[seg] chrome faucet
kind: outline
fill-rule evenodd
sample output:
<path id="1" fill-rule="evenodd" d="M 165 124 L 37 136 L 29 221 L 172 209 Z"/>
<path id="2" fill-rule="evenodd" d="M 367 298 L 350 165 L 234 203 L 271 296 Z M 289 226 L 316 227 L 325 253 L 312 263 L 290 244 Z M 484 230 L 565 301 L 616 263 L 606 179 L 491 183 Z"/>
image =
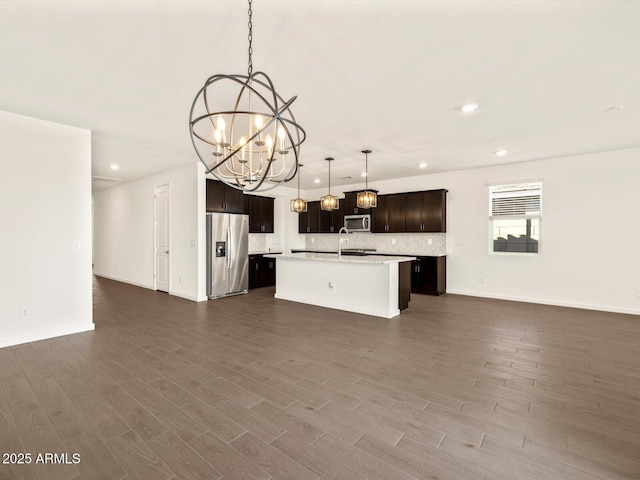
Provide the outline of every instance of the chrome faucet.
<path id="1" fill-rule="evenodd" d="M 344 239 L 341 237 L 342 233 L 346 233 L 348 236 L 349 232 L 347 228 L 343 226 L 339 231 L 338 234 L 339 243 L 338 246 L 338 258 L 340 261 L 341 257 L 342 245 L 343 241 L 347 243 L 348 243 L 348 238 L 344 238 Z"/>

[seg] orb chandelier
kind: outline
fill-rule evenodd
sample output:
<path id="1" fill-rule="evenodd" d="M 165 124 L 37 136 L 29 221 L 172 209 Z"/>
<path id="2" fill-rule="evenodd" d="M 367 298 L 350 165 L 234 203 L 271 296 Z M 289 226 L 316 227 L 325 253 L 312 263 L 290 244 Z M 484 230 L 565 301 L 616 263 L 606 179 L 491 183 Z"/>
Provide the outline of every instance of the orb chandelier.
<path id="1" fill-rule="evenodd" d="M 365 209 L 375 208 L 377 205 L 377 193 L 368 189 L 368 155 L 372 151 L 367 149 L 362 151 L 365 155 L 365 191 L 359 192 L 357 195 L 357 207 Z"/>
<path id="2" fill-rule="evenodd" d="M 328 194 L 322 197 L 321 198 L 320 203 L 321 209 L 327 211 L 331 211 L 335 210 L 339 208 L 339 201 L 337 196 L 331 195 L 330 188 L 330 179 L 331 177 L 330 168 L 331 162 L 335 159 L 333 158 L 329 157 L 324 159 L 329 163 L 328 186 Z"/>
<path id="3" fill-rule="evenodd" d="M 233 188 L 245 191 L 267 191 L 293 179 L 297 173 L 300 148 L 306 137 L 305 131 L 296 121 L 291 108 L 296 96 L 286 101 L 277 93 L 271 80 L 264 72 L 253 72 L 252 55 L 252 0 L 248 0 L 249 7 L 248 12 L 248 75 L 234 74 L 217 74 L 208 78 L 195 97 L 191 107 L 189 124 L 191 140 L 197 154 L 209 173 Z"/>
<path id="4" fill-rule="evenodd" d="M 300 168 L 303 167 L 303 163 L 298 165 L 299 170 L 297 176 L 298 185 L 297 186 L 298 194 L 297 198 L 291 200 L 290 208 L 292 212 L 300 213 L 307 212 L 307 201 L 300 197 L 300 182 L 301 172 Z"/>

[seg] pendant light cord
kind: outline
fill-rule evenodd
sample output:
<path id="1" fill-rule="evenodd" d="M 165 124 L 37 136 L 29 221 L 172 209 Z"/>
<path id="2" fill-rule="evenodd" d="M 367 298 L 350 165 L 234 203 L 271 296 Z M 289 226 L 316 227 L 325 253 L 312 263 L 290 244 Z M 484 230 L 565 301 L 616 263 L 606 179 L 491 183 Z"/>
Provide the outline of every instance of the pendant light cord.
<path id="1" fill-rule="evenodd" d="M 253 54 L 252 45 L 252 0 L 248 0 L 248 6 L 249 4 L 248 13 L 248 27 L 249 31 L 248 36 L 248 41 L 249 45 L 248 50 L 248 76 L 251 77 L 253 69 L 252 58 L 252 52 Z"/>
<path id="2" fill-rule="evenodd" d="M 365 153 L 365 190 L 368 191 L 368 153 Z"/>

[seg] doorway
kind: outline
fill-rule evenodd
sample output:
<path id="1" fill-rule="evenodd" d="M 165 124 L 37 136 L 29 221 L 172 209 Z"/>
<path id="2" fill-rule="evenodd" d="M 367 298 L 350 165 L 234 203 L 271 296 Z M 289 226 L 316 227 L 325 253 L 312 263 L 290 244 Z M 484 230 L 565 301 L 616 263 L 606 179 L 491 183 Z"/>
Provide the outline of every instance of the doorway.
<path id="1" fill-rule="evenodd" d="M 154 251 L 155 259 L 154 285 L 156 290 L 169 293 L 170 263 L 170 195 L 169 184 L 165 185 L 155 186 L 154 192 L 155 204 L 155 247 Z"/>

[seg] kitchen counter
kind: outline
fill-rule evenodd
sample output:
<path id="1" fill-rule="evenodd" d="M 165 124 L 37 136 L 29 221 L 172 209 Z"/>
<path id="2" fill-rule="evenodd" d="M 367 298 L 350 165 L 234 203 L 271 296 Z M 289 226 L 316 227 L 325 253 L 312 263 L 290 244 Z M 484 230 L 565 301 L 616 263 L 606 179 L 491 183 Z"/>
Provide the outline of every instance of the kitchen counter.
<path id="1" fill-rule="evenodd" d="M 401 256 L 365 255 L 343 255 L 339 259 L 337 253 L 327 253 L 305 252 L 299 253 L 281 254 L 274 258 L 282 259 L 285 258 L 289 259 L 308 260 L 327 262 L 356 263 L 379 264 L 386 264 L 397 263 L 415 260 L 416 257 Z M 270 255 L 265 255 L 266 257 L 270 257 Z"/>
<path id="2" fill-rule="evenodd" d="M 364 253 L 364 256 L 373 256 L 377 255 L 386 256 L 409 257 L 407 256 L 416 257 L 443 257 L 448 255 L 445 253 L 433 255 L 404 254 L 404 253 L 391 252 L 375 251 L 377 252 Z M 320 254 L 324 253 L 337 255 L 337 250 L 314 250 L 300 249 L 296 249 L 291 251 L 294 253 L 316 253 Z"/>
<path id="3" fill-rule="evenodd" d="M 411 280 L 411 261 L 417 257 L 372 255 L 364 256 L 343 256 L 339 260 L 337 253 L 310 253 L 306 252 L 276 255 L 266 254 L 266 258 L 277 258 L 276 267 L 276 298 L 386 318 L 391 318 L 399 315 L 401 310 L 407 308 L 410 300 Z"/>

